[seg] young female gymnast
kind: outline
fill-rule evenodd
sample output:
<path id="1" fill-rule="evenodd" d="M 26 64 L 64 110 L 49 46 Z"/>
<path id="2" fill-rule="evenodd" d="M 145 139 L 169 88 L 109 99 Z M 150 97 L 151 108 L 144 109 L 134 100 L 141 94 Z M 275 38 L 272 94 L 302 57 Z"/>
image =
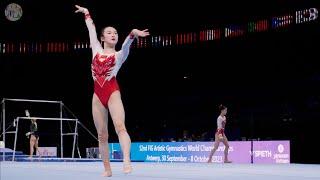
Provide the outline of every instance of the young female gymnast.
<path id="1" fill-rule="evenodd" d="M 211 151 L 209 156 L 208 163 L 211 163 L 212 161 L 212 157 L 215 152 L 218 148 L 221 141 L 225 145 L 224 156 L 224 162 L 226 163 L 230 163 L 232 162 L 228 160 L 228 153 L 229 145 L 227 137 L 225 135 L 224 131 L 226 123 L 226 119 L 227 109 L 228 108 L 223 105 L 221 105 L 219 106 L 220 114 L 217 119 L 217 129 L 215 134 L 215 138 L 214 147 Z"/>
<path id="2" fill-rule="evenodd" d="M 75 12 L 80 12 L 84 14 L 85 22 L 89 32 L 90 43 L 92 50 L 92 62 L 91 66 L 94 83 L 94 92 L 92 102 L 92 112 L 95 126 L 98 134 L 99 144 L 99 149 L 103 162 L 105 170 L 102 176 L 112 176 L 109 157 L 108 134 L 108 112 L 109 110 L 123 153 L 123 173 L 130 173 L 132 169 L 130 158 L 130 153 L 131 141 L 125 126 L 125 113 L 121 98 L 120 90 L 116 78 L 116 76 L 120 68 L 127 58 L 129 53 L 131 43 L 133 42 L 135 38 L 148 36 L 149 34 L 147 29 L 143 30 L 133 29 L 123 42 L 121 50 L 117 51 L 116 52 L 115 47 L 118 41 L 118 35 L 117 30 L 113 27 L 109 26 L 102 29 L 100 36 L 101 44 L 98 40 L 95 26 L 89 12 L 86 8 L 76 5 L 77 10 Z"/>

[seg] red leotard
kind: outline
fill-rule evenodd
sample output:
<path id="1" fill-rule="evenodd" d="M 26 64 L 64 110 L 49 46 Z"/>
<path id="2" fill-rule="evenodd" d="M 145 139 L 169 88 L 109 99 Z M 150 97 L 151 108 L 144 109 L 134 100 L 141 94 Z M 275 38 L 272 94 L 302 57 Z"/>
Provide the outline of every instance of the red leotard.
<path id="1" fill-rule="evenodd" d="M 89 14 L 85 14 L 85 20 L 89 33 L 90 43 L 92 50 L 93 57 L 91 66 L 93 79 L 94 79 L 94 92 L 98 97 L 102 104 L 107 108 L 109 99 L 112 93 L 120 89 L 119 88 L 116 78 L 116 76 L 120 68 L 126 59 L 129 53 L 131 43 L 134 41 L 135 36 L 131 32 L 127 37 L 123 43 L 120 51 L 118 51 L 112 55 L 108 56 L 103 54 L 103 49 L 99 41 L 98 42 L 95 26 Z"/>

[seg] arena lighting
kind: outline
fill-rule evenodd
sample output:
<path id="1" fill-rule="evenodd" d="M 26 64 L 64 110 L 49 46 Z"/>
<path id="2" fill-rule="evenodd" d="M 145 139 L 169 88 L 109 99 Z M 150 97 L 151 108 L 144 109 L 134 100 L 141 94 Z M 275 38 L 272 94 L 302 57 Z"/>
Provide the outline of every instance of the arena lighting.
<path id="1" fill-rule="evenodd" d="M 140 38 L 132 44 L 132 48 L 153 48 L 174 47 L 178 47 L 191 44 L 208 41 L 214 41 L 240 37 L 251 33 L 262 32 L 266 32 L 269 30 L 284 28 L 291 26 L 305 23 L 317 20 L 318 18 L 318 8 L 309 8 L 307 9 L 297 10 L 292 13 L 287 13 L 282 15 L 255 21 L 251 21 L 243 25 L 239 24 L 231 24 L 224 27 L 218 28 L 213 25 L 209 28 L 200 30 L 197 32 L 187 32 L 168 35 L 153 35 L 146 38 Z M 90 43 L 87 41 L 61 42 L 38 42 L 22 41 L 20 42 L 0 42 L 0 54 L 30 54 L 53 53 L 67 53 L 71 51 L 78 51 L 90 49 Z M 11 7 L 17 7 L 16 5 Z M 16 18 L 18 15 L 14 15 Z"/>
<path id="2" fill-rule="evenodd" d="M 294 17 L 292 15 L 288 14 L 286 15 L 277 17 L 273 17 L 271 21 L 271 26 L 273 29 L 281 27 L 285 27 L 288 26 L 293 23 L 293 21 Z"/>
<path id="3" fill-rule="evenodd" d="M 296 24 L 304 23 L 307 22 L 316 20 L 318 17 L 318 10 L 315 8 L 311 8 L 309 9 L 303 9 L 305 10 L 296 11 Z"/>
<path id="4" fill-rule="evenodd" d="M 234 37 L 243 36 L 245 31 L 245 29 L 239 26 L 236 26 L 232 25 L 225 28 L 225 35 L 226 39 L 228 37 Z"/>
<path id="5" fill-rule="evenodd" d="M 260 21 L 253 22 L 249 22 L 248 24 L 247 31 L 248 33 L 257 32 L 267 31 L 269 29 L 269 25 L 268 20 L 258 20 Z"/>

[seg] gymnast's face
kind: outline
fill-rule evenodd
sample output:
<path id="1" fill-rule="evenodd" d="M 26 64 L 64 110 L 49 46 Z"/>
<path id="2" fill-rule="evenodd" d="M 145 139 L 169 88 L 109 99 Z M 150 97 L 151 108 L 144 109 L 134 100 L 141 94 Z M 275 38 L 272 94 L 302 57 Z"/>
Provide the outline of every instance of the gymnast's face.
<path id="1" fill-rule="evenodd" d="M 222 110 L 221 111 L 222 115 L 224 115 L 224 117 L 227 113 L 227 108 L 226 108 Z"/>
<path id="2" fill-rule="evenodd" d="M 108 45 L 113 47 L 117 44 L 118 40 L 118 34 L 116 29 L 112 27 L 105 27 L 102 33 L 101 37 L 101 41 L 105 42 Z"/>
<path id="3" fill-rule="evenodd" d="M 28 110 L 25 110 L 25 115 L 28 117 L 30 117 L 30 114 Z"/>

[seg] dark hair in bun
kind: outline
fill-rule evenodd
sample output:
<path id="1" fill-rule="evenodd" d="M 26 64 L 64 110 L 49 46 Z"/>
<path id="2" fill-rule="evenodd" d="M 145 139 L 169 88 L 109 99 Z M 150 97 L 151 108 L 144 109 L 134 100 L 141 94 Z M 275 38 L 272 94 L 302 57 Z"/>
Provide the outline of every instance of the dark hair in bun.
<path id="1" fill-rule="evenodd" d="M 227 107 L 221 104 L 219 106 L 219 111 L 221 111 L 227 108 Z"/>

